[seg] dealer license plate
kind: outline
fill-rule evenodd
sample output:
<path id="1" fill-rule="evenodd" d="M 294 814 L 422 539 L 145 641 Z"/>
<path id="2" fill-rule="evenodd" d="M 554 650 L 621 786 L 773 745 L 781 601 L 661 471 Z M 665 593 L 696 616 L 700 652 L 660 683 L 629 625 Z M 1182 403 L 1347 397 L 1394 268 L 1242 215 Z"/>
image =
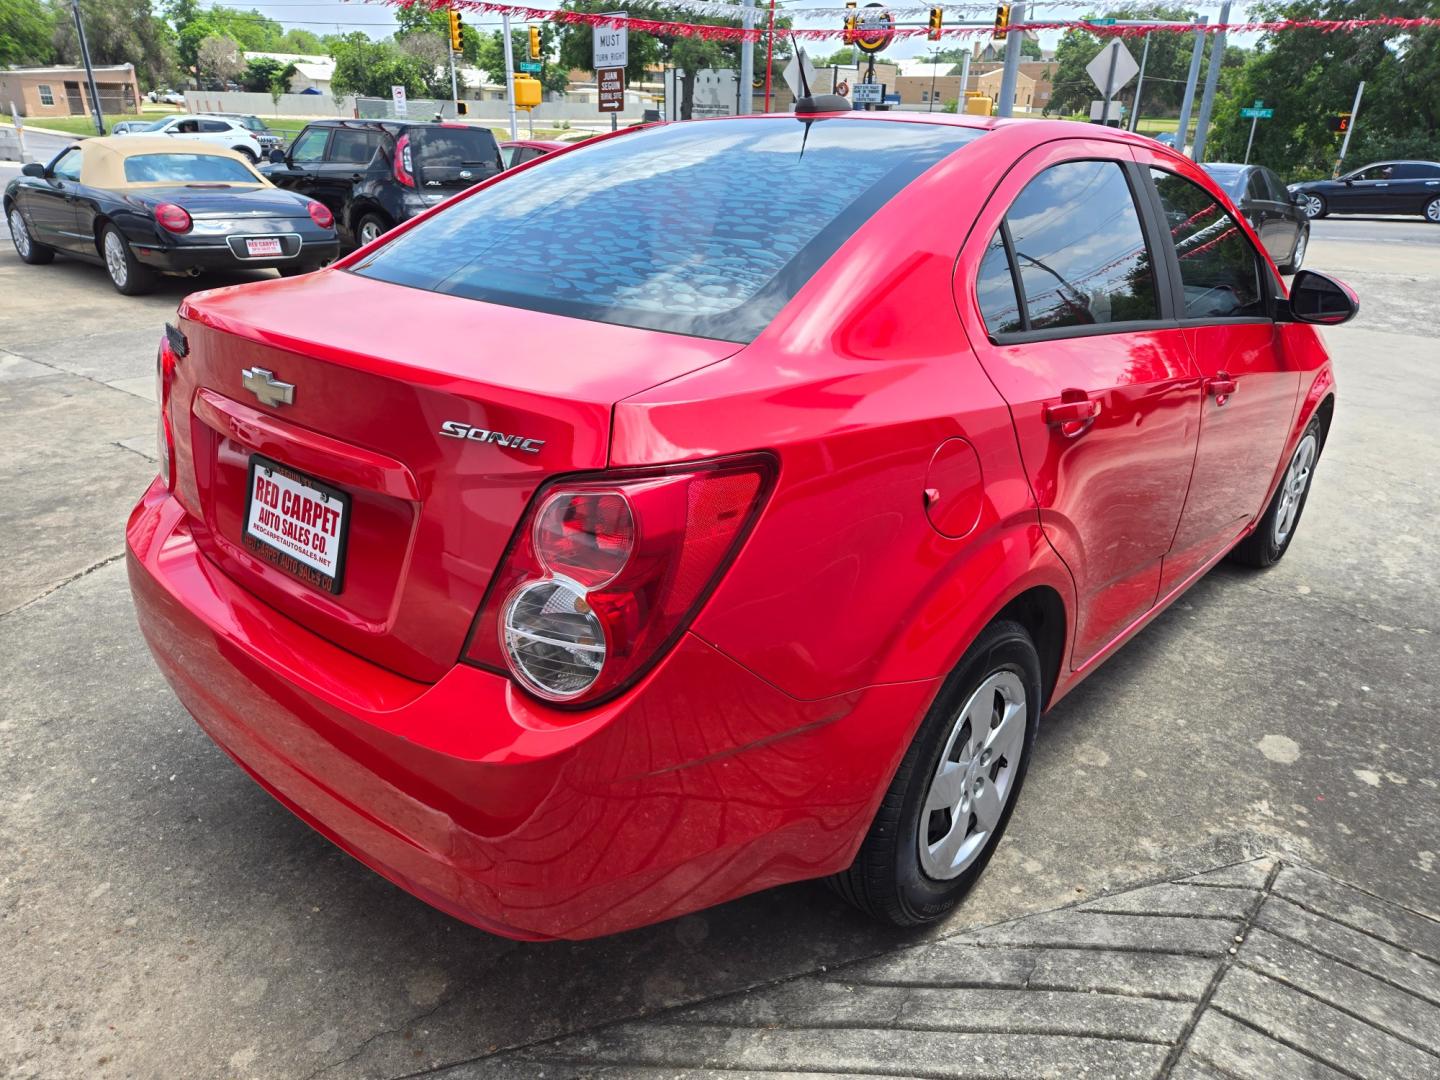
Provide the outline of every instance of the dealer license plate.
<path id="1" fill-rule="evenodd" d="M 348 494 L 260 455 L 251 455 L 244 541 L 248 550 L 311 585 L 335 594 L 341 591 L 350 503 Z"/>
<path id="2" fill-rule="evenodd" d="M 252 257 L 267 256 L 278 256 L 283 254 L 281 239 L 272 237 L 270 238 L 247 238 L 245 242 L 247 254 Z"/>

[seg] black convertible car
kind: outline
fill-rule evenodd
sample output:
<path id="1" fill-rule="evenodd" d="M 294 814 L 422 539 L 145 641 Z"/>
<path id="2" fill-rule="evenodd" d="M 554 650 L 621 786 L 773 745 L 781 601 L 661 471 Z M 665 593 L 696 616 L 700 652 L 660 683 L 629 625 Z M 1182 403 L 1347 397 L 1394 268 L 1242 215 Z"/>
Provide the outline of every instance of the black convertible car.
<path id="1" fill-rule="evenodd" d="M 47 165 L 29 164 L 4 189 L 3 208 L 17 252 L 27 264 L 49 263 L 57 252 L 104 265 L 116 289 L 129 296 L 153 289 L 156 273 L 191 274 L 214 269 L 275 268 L 283 275 L 306 273 L 335 258 L 338 248 L 333 216 L 325 204 L 275 187 L 234 151 L 194 141 L 129 136 L 92 138 L 62 151 Z"/>
<path id="2" fill-rule="evenodd" d="M 1311 219 L 1324 217 L 1329 214 L 1418 215 L 1435 224 L 1440 224 L 1440 161 L 1398 160 L 1374 163 L 1352 171 L 1334 180 L 1317 180 L 1290 185 L 1290 191 L 1302 197 L 1305 212 Z"/>

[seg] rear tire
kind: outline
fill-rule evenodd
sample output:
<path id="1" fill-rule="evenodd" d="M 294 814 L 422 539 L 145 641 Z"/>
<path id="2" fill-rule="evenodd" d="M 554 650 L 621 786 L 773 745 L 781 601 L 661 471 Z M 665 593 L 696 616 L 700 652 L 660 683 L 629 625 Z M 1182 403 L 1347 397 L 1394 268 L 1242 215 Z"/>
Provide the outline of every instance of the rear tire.
<path id="1" fill-rule="evenodd" d="M 851 867 L 827 880 L 843 899 L 875 918 L 899 927 L 934 922 L 949 913 L 978 880 L 1002 837 L 1020 793 L 1033 746 L 1042 700 L 1040 659 L 1031 638 L 1020 624 L 1007 620 L 993 623 L 980 634 L 942 687 L 906 753 Z"/>
<path id="2" fill-rule="evenodd" d="M 1440 224 L 1440 195 L 1426 203 L 1423 210 L 1424 217 L 1429 222 L 1433 224 Z"/>
<path id="3" fill-rule="evenodd" d="M 258 163 L 259 159 L 256 154 L 247 147 L 239 144 L 231 149 L 243 156 L 249 163 L 253 165 Z"/>
<path id="4" fill-rule="evenodd" d="M 123 236 L 112 223 L 104 227 L 100 242 L 100 251 L 108 274 L 115 288 L 123 295 L 131 296 L 142 295 L 154 290 L 156 278 L 154 272 L 137 261 Z"/>
<path id="5" fill-rule="evenodd" d="M 1271 567 L 1284 556 L 1298 528 L 1312 482 L 1322 444 L 1319 418 L 1312 420 L 1301 437 L 1271 501 L 1252 533 L 1232 549 L 1229 556 L 1232 561 L 1259 569 Z"/>
<path id="6" fill-rule="evenodd" d="M 362 247 L 378 238 L 391 229 L 393 225 L 387 217 L 375 212 L 366 212 L 359 220 L 356 226 L 355 233 L 357 245 Z"/>
<path id="7" fill-rule="evenodd" d="M 44 265 L 52 262 L 56 253 L 54 248 L 35 241 L 31 235 L 18 207 L 10 206 L 7 215 L 12 241 L 21 260 L 29 265 Z"/>
<path id="8" fill-rule="evenodd" d="M 1309 228 L 1307 224 L 1299 233 L 1291 259 L 1288 263 L 1279 267 L 1282 274 L 1287 275 L 1294 275 L 1302 266 L 1308 245 L 1309 233 Z"/>

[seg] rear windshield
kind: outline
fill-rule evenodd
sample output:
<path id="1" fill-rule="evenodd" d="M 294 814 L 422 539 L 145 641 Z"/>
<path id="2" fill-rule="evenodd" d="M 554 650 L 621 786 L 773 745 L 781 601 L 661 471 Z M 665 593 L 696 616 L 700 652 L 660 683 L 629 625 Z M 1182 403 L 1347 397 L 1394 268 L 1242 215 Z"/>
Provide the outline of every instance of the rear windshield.
<path id="1" fill-rule="evenodd" d="M 1215 169 L 1209 169 L 1212 179 L 1231 197 L 1232 201 L 1238 202 L 1244 197 L 1247 175 L 1244 170 L 1236 169 L 1219 170 Z"/>
<path id="2" fill-rule="evenodd" d="M 124 160 L 125 181 L 132 183 L 166 182 L 187 183 L 191 182 L 257 184 L 261 181 L 242 163 L 222 156 L 184 153 L 162 153 L 131 156 Z"/>
<path id="3" fill-rule="evenodd" d="M 829 118 L 806 123 L 787 117 L 669 125 L 628 134 L 547 159 L 543 166 L 515 173 L 399 236 L 353 268 L 357 274 L 388 282 L 511 306 L 619 324 L 738 342 L 751 341 L 838 247 L 886 201 L 926 169 L 982 133 L 975 129 L 918 123 Z"/>
<path id="4" fill-rule="evenodd" d="M 477 183 L 502 169 L 498 144 L 490 130 L 456 126 L 432 126 L 410 129 L 413 160 L 423 180 L 455 180 L 462 171 L 472 174 L 463 178 L 466 185 Z"/>

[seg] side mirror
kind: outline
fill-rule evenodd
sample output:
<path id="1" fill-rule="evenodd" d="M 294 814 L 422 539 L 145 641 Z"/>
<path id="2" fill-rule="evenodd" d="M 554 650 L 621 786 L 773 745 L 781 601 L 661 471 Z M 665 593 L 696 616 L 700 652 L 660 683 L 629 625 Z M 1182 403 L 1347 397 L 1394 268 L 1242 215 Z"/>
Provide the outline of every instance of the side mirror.
<path id="1" fill-rule="evenodd" d="M 268 160 L 274 164 L 283 164 L 287 162 L 285 152 L 277 148 L 271 150 L 268 155 Z"/>
<path id="2" fill-rule="evenodd" d="M 38 178 L 44 178 L 46 175 L 45 165 L 31 162 L 23 165 L 21 171 L 21 175 Z"/>
<path id="3" fill-rule="evenodd" d="M 1349 287 L 1336 280 L 1310 270 L 1299 270 L 1292 280 L 1288 309 L 1294 321 L 1320 325 L 1338 325 L 1350 321 L 1359 311 L 1359 299 Z"/>

